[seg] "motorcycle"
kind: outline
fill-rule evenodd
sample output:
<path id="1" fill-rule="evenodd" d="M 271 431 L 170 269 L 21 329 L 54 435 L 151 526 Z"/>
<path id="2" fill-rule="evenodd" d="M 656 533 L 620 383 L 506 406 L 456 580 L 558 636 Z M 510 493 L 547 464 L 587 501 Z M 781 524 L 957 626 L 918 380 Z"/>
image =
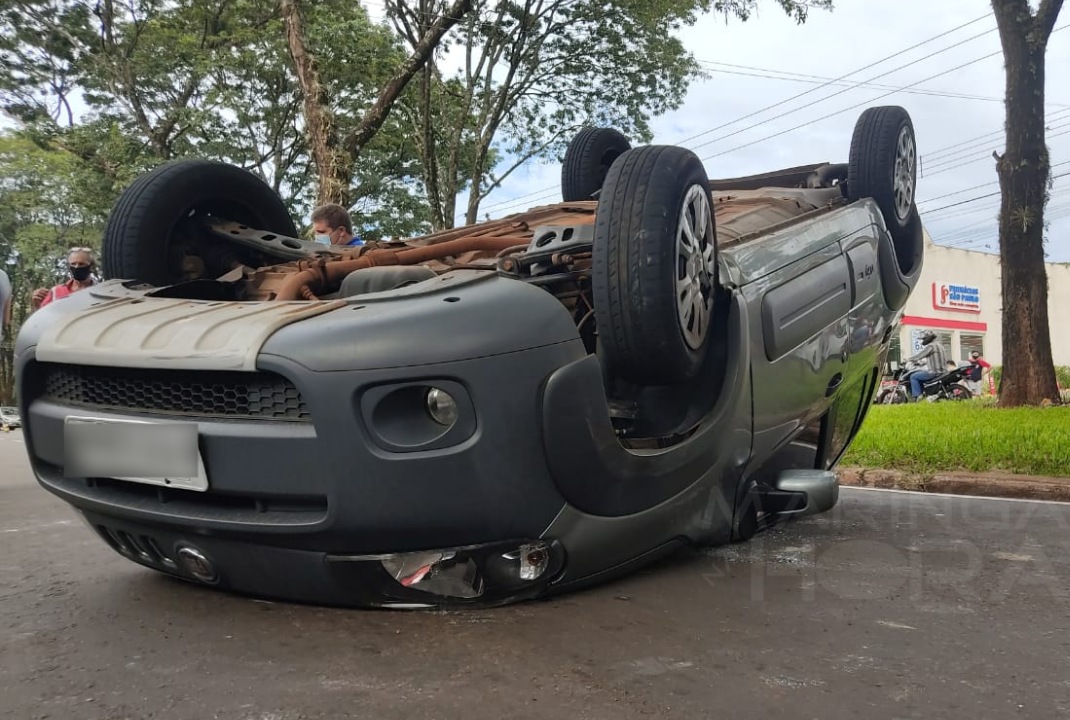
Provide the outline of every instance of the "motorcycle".
<path id="1" fill-rule="evenodd" d="M 890 376 L 885 376 L 882 380 L 878 391 L 874 399 L 874 404 L 897 404 L 909 402 L 910 396 L 910 390 L 909 381 L 904 381 L 902 377 L 905 371 L 905 367 L 899 367 L 894 370 Z"/>
<path id="2" fill-rule="evenodd" d="M 942 400 L 963 400 L 971 398 L 972 394 L 965 382 L 970 370 L 970 365 L 964 365 L 939 375 L 922 383 L 922 397 L 931 402 Z M 881 387 L 874 400 L 875 404 L 896 404 L 912 402 L 911 376 L 926 369 L 924 365 L 915 363 L 908 363 L 893 372 L 891 381 L 882 382 Z"/>

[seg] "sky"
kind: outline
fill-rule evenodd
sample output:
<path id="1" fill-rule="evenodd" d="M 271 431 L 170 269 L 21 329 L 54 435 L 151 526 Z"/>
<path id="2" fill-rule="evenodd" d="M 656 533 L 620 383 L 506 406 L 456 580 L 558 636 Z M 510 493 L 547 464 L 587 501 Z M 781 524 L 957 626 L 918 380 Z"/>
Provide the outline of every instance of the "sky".
<path id="1" fill-rule="evenodd" d="M 992 151 L 1003 151 L 1004 73 L 1000 42 L 989 0 L 835 0 L 833 11 L 813 11 L 805 25 L 795 24 L 772 0 L 760 0 L 758 10 L 747 22 L 709 15 L 683 33 L 684 41 L 710 75 L 694 83 L 680 109 L 654 119 L 654 143 L 681 145 L 697 152 L 711 178 L 746 175 L 815 162 L 846 162 L 854 122 L 867 106 L 893 104 L 905 107 L 913 118 L 921 163 L 917 195 L 923 221 L 935 243 L 983 252 L 998 252 L 996 219 L 999 203 L 998 190 Z M 1049 146 L 1055 179 L 1046 215 L 1050 220 L 1048 262 L 1070 262 L 1070 26 L 1070 9 L 1064 8 L 1047 50 L 1046 103 Z M 479 212 L 495 218 L 560 199 L 560 163 L 531 160 L 485 200 Z M 366 3 L 375 18 L 381 0 Z"/>

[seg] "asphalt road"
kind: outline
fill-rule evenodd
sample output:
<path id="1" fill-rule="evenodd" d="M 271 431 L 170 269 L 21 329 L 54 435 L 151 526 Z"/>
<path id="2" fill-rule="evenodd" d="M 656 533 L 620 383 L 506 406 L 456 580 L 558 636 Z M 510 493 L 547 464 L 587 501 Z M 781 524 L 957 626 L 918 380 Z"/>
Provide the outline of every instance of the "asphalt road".
<path id="1" fill-rule="evenodd" d="M 639 717 L 840 719 L 845 718 L 1070 718 L 1070 505 L 944 497 L 844 488 L 836 511 L 782 527 L 744 545 L 690 552 L 616 583 L 549 601 L 478 612 L 347 611 L 257 601 L 209 591 L 155 574 L 114 555 L 62 503 L 35 485 L 18 432 L 0 435 L 0 717 L 22 720 L 42 718 L 287 720 L 352 717 L 415 720 L 423 718 L 532 718 L 625 720 Z"/>

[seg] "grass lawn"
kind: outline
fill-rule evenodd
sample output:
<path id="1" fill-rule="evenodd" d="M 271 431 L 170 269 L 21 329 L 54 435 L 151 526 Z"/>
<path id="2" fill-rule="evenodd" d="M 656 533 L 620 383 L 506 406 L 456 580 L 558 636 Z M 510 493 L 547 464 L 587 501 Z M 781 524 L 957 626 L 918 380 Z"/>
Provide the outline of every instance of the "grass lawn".
<path id="1" fill-rule="evenodd" d="M 1070 407 L 1000 409 L 974 401 L 926 403 L 872 407 L 857 437 L 841 462 L 840 466 L 878 468 L 923 473 L 946 471 L 996 471 L 1070 478 Z"/>

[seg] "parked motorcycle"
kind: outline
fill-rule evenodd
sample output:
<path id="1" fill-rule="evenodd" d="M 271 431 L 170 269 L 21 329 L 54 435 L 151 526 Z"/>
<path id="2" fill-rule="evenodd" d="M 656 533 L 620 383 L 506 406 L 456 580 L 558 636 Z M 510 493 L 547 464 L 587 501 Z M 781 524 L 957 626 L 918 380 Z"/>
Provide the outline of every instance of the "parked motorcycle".
<path id="1" fill-rule="evenodd" d="M 891 377 L 885 376 L 874 399 L 874 404 L 897 404 L 909 402 L 910 396 L 910 390 L 909 381 L 904 382 L 902 377 L 905 371 L 905 367 L 899 367 L 893 371 Z"/>

